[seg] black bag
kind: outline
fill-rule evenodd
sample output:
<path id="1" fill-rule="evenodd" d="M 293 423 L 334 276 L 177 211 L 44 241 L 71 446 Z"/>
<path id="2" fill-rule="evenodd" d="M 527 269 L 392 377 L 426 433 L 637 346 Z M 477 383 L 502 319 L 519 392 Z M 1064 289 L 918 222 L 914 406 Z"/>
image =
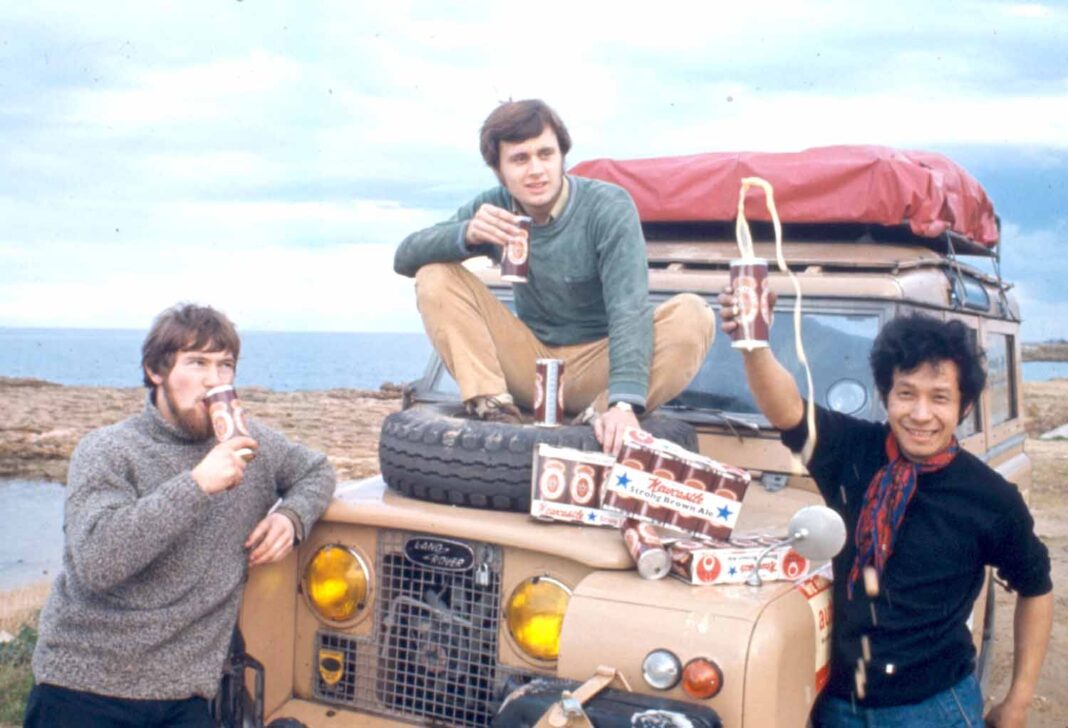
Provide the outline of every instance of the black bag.
<path id="1" fill-rule="evenodd" d="M 722 728 L 721 720 L 713 710 L 701 705 L 614 689 L 603 689 L 580 707 L 591 724 L 597 728 L 681 728 L 685 726 L 695 728 Z M 570 694 L 582 687 L 580 682 L 550 678 L 538 678 L 524 683 L 522 679 L 513 677 L 506 682 L 502 692 L 506 696 L 492 724 L 496 728 L 534 728 L 555 704 L 560 703 L 564 693 Z M 587 725 L 581 719 L 565 725 Z"/>

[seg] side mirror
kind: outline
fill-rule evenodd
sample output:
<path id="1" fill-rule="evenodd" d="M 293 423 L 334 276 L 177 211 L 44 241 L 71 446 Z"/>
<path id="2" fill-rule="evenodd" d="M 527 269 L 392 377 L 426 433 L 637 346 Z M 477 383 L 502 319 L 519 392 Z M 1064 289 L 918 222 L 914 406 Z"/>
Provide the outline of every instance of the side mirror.
<path id="1" fill-rule="evenodd" d="M 762 586 L 762 580 L 759 573 L 759 564 L 770 551 L 791 544 L 798 553 L 811 561 L 820 561 L 832 558 L 843 548 L 846 538 L 846 531 L 844 522 L 838 513 L 828 507 L 815 505 L 802 508 L 792 518 L 788 526 L 788 537 L 769 546 L 757 556 L 754 566 L 745 582 L 751 586 Z"/>

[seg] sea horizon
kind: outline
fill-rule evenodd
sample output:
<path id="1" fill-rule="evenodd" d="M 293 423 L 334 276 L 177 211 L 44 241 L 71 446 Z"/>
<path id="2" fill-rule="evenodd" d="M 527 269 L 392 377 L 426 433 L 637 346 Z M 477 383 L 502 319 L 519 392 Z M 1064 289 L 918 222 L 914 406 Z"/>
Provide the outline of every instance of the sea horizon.
<path id="1" fill-rule="evenodd" d="M 422 377 L 431 354 L 431 347 L 423 332 L 290 332 L 241 330 L 241 348 L 236 382 L 245 386 L 261 386 L 276 391 L 309 391 L 340 388 L 376 390 L 386 383 L 401 384 Z M 72 386 L 133 387 L 143 385 L 140 365 L 141 347 L 146 331 L 135 329 L 11 327 L 0 327 L 0 376 L 37 379 Z"/>

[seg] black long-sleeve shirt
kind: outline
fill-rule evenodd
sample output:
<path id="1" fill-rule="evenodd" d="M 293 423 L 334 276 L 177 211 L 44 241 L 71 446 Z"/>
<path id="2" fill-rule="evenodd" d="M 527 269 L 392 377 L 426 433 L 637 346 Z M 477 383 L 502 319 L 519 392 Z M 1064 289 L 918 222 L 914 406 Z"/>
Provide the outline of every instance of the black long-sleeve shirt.
<path id="1" fill-rule="evenodd" d="M 1038 596 L 1052 590 L 1048 551 L 1034 533 L 1034 522 L 1017 488 L 973 455 L 962 450 L 947 468 L 919 475 L 916 492 L 910 502 L 874 599 L 870 599 L 858 583 L 851 601 L 846 594 L 847 580 L 856 554 L 854 532 L 865 493 L 874 474 L 888 462 L 884 446 L 890 427 L 817 408 L 817 445 L 808 467 L 827 503 L 844 517 L 848 536 L 846 546 L 834 560 L 834 611 L 829 695 L 849 700 L 855 689 L 854 674 L 862 654 L 861 637 L 870 639 L 871 662 L 866 664 L 866 695 L 856 702 L 871 707 L 909 704 L 921 701 L 954 685 L 975 668 L 975 651 L 967 622 L 983 582 L 984 566 L 995 566 L 1000 577 L 1022 596 Z M 781 436 L 785 445 L 798 452 L 806 437 L 805 421 Z"/>

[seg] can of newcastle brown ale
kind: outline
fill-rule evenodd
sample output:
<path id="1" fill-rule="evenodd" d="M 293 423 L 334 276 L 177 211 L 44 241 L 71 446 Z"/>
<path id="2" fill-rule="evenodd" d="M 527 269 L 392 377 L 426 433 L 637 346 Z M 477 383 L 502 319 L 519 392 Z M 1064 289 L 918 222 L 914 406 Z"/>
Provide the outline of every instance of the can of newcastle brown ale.
<path id="1" fill-rule="evenodd" d="M 564 361 L 560 359 L 537 359 L 536 366 L 534 400 L 534 407 L 535 423 L 540 426 L 557 426 L 562 424 L 564 416 L 563 387 Z"/>

